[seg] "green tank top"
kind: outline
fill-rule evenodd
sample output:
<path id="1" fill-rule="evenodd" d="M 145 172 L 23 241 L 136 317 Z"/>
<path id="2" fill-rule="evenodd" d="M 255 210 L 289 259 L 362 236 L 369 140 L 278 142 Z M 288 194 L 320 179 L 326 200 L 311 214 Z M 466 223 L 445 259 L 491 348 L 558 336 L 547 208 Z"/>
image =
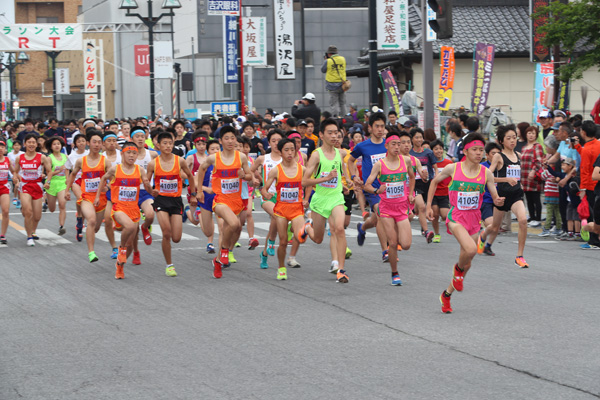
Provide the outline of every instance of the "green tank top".
<path id="1" fill-rule="evenodd" d="M 316 178 L 326 177 L 332 170 L 336 169 L 338 173 L 337 177 L 325 182 L 323 182 L 315 186 L 315 194 L 327 196 L 336 193 L 342 192 L 342 186 L 341 182 L 342 174 L 342 161 L 340 153 L 336 147 L 335 152 L 335 156 L 333 160 L 326 159 L 321 147 L 316 150 L 319 154 L 320 162 L 317 170 L 314 176 Z"/>
<path id="2" fill-rule="evenodd" d="M 61 153 L 61 160 L 56 159 L 54 155 L 55 154 L 50 154 L 49 156 L 51 160 L 52 171 L 53 171 L 57 170 L 55 169 L 62 166 L 66 164 L 67 159 L 66 155 L 65 155 Z M 61 172 L 53 175 L 52 180 L 52 181 L 55 179 L 66 181 L 66 176 L 64 171 Z"/>

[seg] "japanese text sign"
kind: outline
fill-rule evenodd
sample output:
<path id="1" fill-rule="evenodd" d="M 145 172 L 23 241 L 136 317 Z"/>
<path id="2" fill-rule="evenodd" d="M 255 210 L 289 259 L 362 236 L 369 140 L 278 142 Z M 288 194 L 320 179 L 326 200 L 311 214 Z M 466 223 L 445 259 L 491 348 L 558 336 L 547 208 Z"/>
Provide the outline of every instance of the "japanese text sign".
<path id="1" fill-rule="evenodd" d="M 82 26 L 75 23 L 73 24 L 28 24 L 6 25 L 0 25 L 0 48 L 4 51 L 52 51 L 75 50 L 82 50 Z"/>
<path id="2" fill-rule="evenodd" d="M 240 16 L 240 5 L 239 0 L 208 0 L 208 15 L 223 15 Z"/>
<path id="3" fill-rule="evenodd" d="M 211 102 L 211 114 L 216 115 L 221 114 L 225 114 L 234 115 L 239 114 L 239 102 Z"/>
<path id="4" fill-rule="evenodd" d="M 545 35 L 539 32 L 539 28 L 547 23 L 549 15 L 546 13 L 545 15 L 531 19 L 530 23 L 531 25 L 531 39 L 530 60 L 533 62 L 541 62 L 548 63 L 551 59 L 550 48 L 542 46 L 541 41 Z M 531 15 L 537 13 L 540 9 L 549 5 L 549 0 L 530 0 L 530 7 Z"/>
<path id="5" fill-rule="evenodd" d="M 243 37 L 242 47 L 244 54 L 243 61 L 245 65 L 253 66 L 254 65 L 267 65 L 267 50 L 266 17 L 242 17 L 242 39 Z"/>
<path id="6" fill-rule="evenodd" d="M 56 90 L 56 94 L 61 95 L 70 95 L 70 83 L 69 68 L 55 68 L 56 78 L 55 84 Z"/>
<path id="7" fill-rule="evenodd" d="M 97 61 L 96 50 L 95 45 L 93 41 L 84 41 L 85 50 L 83 51 L 84 83 L 84 93 L 97 93 L 98 76 Z"/>
<path id="8" fill-rule="evenodd" d="M 233 16 L 223 16 L 223 42 L 224 78 L 224 82 L 230 84 L 238 83 L 238 68 L 237 64 L 238 52 L 238 41 L 237 22 L 237 18 Z"/>
<path id="9" fill-rule="evenodd" d="M 473 76 L 473 84 L 471 104 L 472 110 L 477 112 L 478 115 L 482 114 L 486 106 L 489 95 L 492 75 L 495 52 L 495 45 L 477 42 L 475 46 Z"/>
<path id="10" fill-rule="evenodd" d="M 274 35 L 275 41 L 276 75 L 276 79 L 295 79 L 295 58 L 294 35 L 294 27 L 293 4 L 293 0 L 274 0 Z"/>
<path id="11" fill-rule="evenodd" d="M 554 67 L 553 63 L 536 63 L 535 78 L 534 103 L 533 104 L 533 121 L 537 122 L 540 112 L 549 109 L 545 106 L 546 102 L 547 89 L 554 83 Z"/>
<path id="12" fill-rule="evenodd" d="M 409 31 L 408 0 L 377 0 L 377 36 L 378 50 L 393 49 L 409 49 Z"/>
<path id="13" fill-rule="evenodd" d="M 438 96 L 438 105 L 440 110 L 449 110 L 452 98 L 455 73 L 455 66 L 454 47 L 442 46 L 440 53 L 440 80 Z"/>

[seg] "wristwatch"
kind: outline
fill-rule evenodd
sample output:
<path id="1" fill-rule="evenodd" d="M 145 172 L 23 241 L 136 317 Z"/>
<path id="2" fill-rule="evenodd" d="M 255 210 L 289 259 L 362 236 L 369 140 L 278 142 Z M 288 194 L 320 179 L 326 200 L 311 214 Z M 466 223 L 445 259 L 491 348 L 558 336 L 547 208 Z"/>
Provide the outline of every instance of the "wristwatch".
<path id="1" fill-rule="evenodd" d="M 189 194 L 193 197 L 196 197 L 197 193 L 198 192 L 192 192 Z"/>

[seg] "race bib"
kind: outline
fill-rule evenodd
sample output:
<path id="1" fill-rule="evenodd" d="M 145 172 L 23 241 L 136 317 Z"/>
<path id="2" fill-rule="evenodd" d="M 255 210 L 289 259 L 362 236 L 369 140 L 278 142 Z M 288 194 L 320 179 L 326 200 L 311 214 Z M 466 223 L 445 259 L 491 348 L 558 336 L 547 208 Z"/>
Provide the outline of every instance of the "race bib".
<path id="1" fill-rule="evenodd" d="M 480 209 L 479 205 L 480 193 L 478 192 L 458 192 L 457 203 L 457 208 L 460 210 L 471 210 Z"/>
<path id="2" fill-rule="evenodd" d="M 380 153 L 382 154 L 378 154 L 372 155 L 370 156 L 372 165 L 373 165 L 378 161 L 382 159 L 386 156 L 386 153 Z"/>
<path id="3" fill-rule="evenodd" d="M 95 178 L 85 179 L 85 191 L 89 193 L 93 193 L 97 192 L 99 187 L 100 181 L 101 179 L 99 177 Z"/>
<path id="4" fill-rule="evenodd" d="M 303 147 L 302 148 L 301 146 L 300 151 L 306 155 L 308 154 L 308 149 Z"/>
<path id="5" fill-rule="evenodd" d="M 437 168 L 438 174 L 441 174 L 444 168 Z"/>
<path id="6" fill-rule="evenodd" d="M 36 170 L 23 170 L 22 174 L 22 178 L 25 180 L 35 180 L 39 178 L 39 172 Z"/>
<path id="7" fill-rule="evenodd" d="M 418 179 L 422 179 L 418 171 L 419 170 L 415 170 L 415 179 L 418 180 Z"/>
<path id="8" fill-rule="evenodd" d="M 386 184 L 386 197 L 389 199 L 400 198 L 404 197 L 405 183 L 406 182 L 392 182 Z"/>
<path id="9" fill-rule="evenodd" d="M 160 182 L 159 190 L 160 194 L 170 194 L 177 193 L 178 189 L 178 183 L 177 179 L 161 179 Z"/>
<path id="10" fill-rule="evenodd" d="M 280 195 L 280 200 L 283 202 L 290 203 L 294 203 L 299 201 L 299 188 L 295 187 L 297 188 L 281 188 Z"/>
<path id="11" fill-rule="evenodd" d="M 221 193 L 224 194 L 231 194 L 236 193 L 240 191 L 240 182 L 239 178 L 233 178 L 229 179 L 222 179 L 221 182 Z"/>
<path id="12" fill-rule="evenodd" d="M 334 177 L 328 181 L 322 182 L 319 185 L 319 186 L 332 189 L 337 187 L 338 183 L 338 177 Z M 322 171 L 320 177 L 323 178 L 328 176 L 330 172 L 326 172 Z"/>
<path id="13" fill-rule="evenodd" d="M 9 171 L 7 170 L 0 170 L 0 181 L 4 181 L 8 180 L 9 175 Z"/>
<path id="14" fill-rule="evenodd" d="M 522 179 L 521 178 L 521 169 L 520 165 L 508 165 L 507 168 L 506 178 L 514 178 L 518 180 Z"/>
<path id="15" fill-rule="evenodd" d="M 131 202 L 135 202 L 137 197 L 138 189 L 138 187 L 127 187 L 121 186 L 119 189 L 119 193 L 118 197 L 119 201 Z"/>
<path id="16" fill-rule="evenodd" d="M 58 167 L 58 172 L 55 173 L 54 176 L 65 176 L 66 167 L 65 169 L 64 166 L 60 166 L 62 167 Z M 55 171 L 57 171 L 56 169 Z"/>

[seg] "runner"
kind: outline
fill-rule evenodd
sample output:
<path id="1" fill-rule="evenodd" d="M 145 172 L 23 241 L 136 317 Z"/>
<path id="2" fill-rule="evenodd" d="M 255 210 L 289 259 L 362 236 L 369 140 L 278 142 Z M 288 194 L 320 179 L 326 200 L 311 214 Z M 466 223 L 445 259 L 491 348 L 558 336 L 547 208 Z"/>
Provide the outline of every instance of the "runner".
<path id="1" fill-rule="evenodd" d="M 298 234 L 304 225 L 304 196 L 302 188 L 302 182 L 303 166 L 295 160 L 298 152 L 294 139 L 285 138 L 279 141 L 277 147 L 283 158 L 282 162 L 270 171 L 264 186 L 261 191 L 261 194 L 267 201 L 276 196 L 277 200 L 274 209 L 274 219 L 276 223 L 279 240 L 279 244 L 277 252 L 279 266 L 277 274 L 277 280 L 287 280 L 287 270 L 285 266 L 286 249 L 288 244 L 288 223 L 291 223 L 293 232 Z M 276 195 L 267 190 L 276 181 Z"/>
<path id="2" fill-rule="evenodd" d="M 121 241 L 118 251 L 115 279 L 124 279 L 124 266 L 127 259 L 133 250 L 133 243 L 138 232 L 140 216 L 138 201 L 140 184 L 148 191 L 152 190 L 146 177 L 146 172 L 140 166 L 135 164 L 139 151 L 137 145 L 132 142 L 126 142 L 122 145 L 121 156 L 121 163 L 111 166 L 101 180 L 94 202 L 95 206 L 99 205 L 101 194 L 104 190 L 108 181 L 111 181 L 111 200 L 112 204 L 111 220 L 106 220 L 107 223 L 115 225 L 114 229 L 121 231 Z"/>
<path id="3" fill-rule="evenodd" d="M 204 202 L 198 204 L 196 213 L 193 218 L 189 215 L 190 221 L 196 225 L 200 223 L 202 231 L 208 240 L 206 251 L 209 254 L 215 254 L 215 247 L 213 243 L 214 237 L 213 204 L 214 197 L 215 195 L 212 189 L 212 178 L 213 164 L 207 168 L 201 181 L 199 176 L 196 172 L 196 183 L 197 191 L 203 190 L 204 194 Z M 211 140 L 207 142 L 208 156 L 213 155 L 219 152 L 221 147 L 217 140 Z"/>
<path id="4" fill-rule="evenodd" d="M 192 139 L 196 152 L 190 155 L 186 158 L 186 162 L 195 179 L 196 174 L 200 165 L 204 160 L 207 157 L 206 152 L 208 137 L 203 131 L 198 131 L 193 134 Z M 193 225 L 198 225 L 199 223 L 198 215 L 200 211 L 196 205 L 192 206 L 188 204 L 184 209 L 183 220 L 184 224 L 188 218 Z M 186 191 L 188 191 L 187 195 L 188 203 L 191 203 L 191 188 L 189 185 Z M 196 189 L 202 190 L 201 186 Z"/>
<path id="5" fill-rule="evenodd" d="M 43 173 L 51 170 L 51 164 L 49 159 L 37 151 L 37 135 L 33 133 L 26 135 L 23 141 L 25 149 L 25 153 L 20 155 L 16 160 L 15 167 L 15 177 L 20 184 L 19 188 L 22 206 L 21 209 L 24 219 L 24 223 L 27 236 L 27 246 L 35 246 L 35 240 L 39 239 L 35 233 L 42 214 L 43 189 L 42 182 Z"/>
<path id="6" fill-rule="evenodd" d="M 173 155 L 174 138 L 170 132 L 161 132 L 157 139 L 160 155 L 148 164 L 147 177 L 150 182 L 154 174 L 155 189 L 151 192 L 154 198 L 153 206 L 162 232 L 162 250 L 166 263 L 166 275 L 172 277 L 177 276 L 171 257 L 171 240 L 175 243 L 179 243 L 182 236 L 182 223 L 183 205 L 181 197 L 183 182 L 181 172 L 186 175 L 190 184 L 191 205 L 196 205 L 196 194 L 194 177 L 183 157 Z"/>
<path id="7" fill-rule="evenodd" d="M 493 222 L 494 204 L 490 194 L 486 187 L 484 196 L 482 201 L 481 208 L 482 219 L 484 228 L 487 228 L 491 226 Z M 486 160 L 480 164 L 489 169 L 491 162 L 494 156 L 502 151 L 502 147 L 496 142 L 488 142 L 485 147 L 486 156 Z M 491 256 L 496 256 L 489 245 L 485 245 L 483 251 L 484 254 Z M 478 253 L 481 254 L 481 253 L 478 247 Z"/>
<path id="8" fill-rule="evenodd" d="M 296 260 L 296 256 L 300 247 L 300 243 L 295 235 L 293 235 L 292 231 L 291 222 L 288 225 L 288 240 L 292 239 L 291 240 L 291 246 L 290 254 L 286 263 L 286 265 L 292 268 L 300 268 L 301 264 Z M 306 165 L 307 160 L 307 156 L 302 150 L 302 140 L 300 134 L 297 132 L 292 132 L 288 135 L 288 139 L 293 139 L 297 153 L 294 159 L 297 162 L 303 167 Z M 306 193 L 312 193 L 312 188 L 307 188 Z M 305 210 L 307 209 L 309 203 L 306 203 Z M 312 140 L 309 141 L 312 143 Z"/>
<path id="9" fill-rule="evenodd" d="M 72 172 L 75 164 L 78 160 L 90 153 L 86 148 L 87 142 L 86 135 L 82 133 L 79 133 L 74 136 L 73 141 L 74 148 L 69 155 L 65 167 Z M 76 208 L 76 237 L 77 241 L 81 242 L 83 238 L 82 232 L 83 230 L 83 219 L 80 206 L 77 203 Z M 74 194 L 76 198 L 80 198 L 82 193 L 81 186 L 81 172 L 79 172 L 75 178 L 72 188 Z M 87 121 L 89 126 L 94 121 Z"/>
<path id="10" fill-rule="evenodd" d="M 419 160 L 423 169 L 418 170 L 422 172 L 415 175 L 416 181 L 415 192 L 416 190 L 415 205 L 421 229 L 421 233 L 426 239 L 428 243 L 431 243 L 434 237 L 434 233 L 428 230 L 427 219 L 425 214 L 426 208 L 425 206 L 428 202 L 429 177 L 433 178 L 437 165 L 437 161 L 432 151 L 423 147 L 423 131 L 419 128 L 414 128 L 409 132 L 412 136 L 412 143 L 413 147 L 410 151 L 410 154 Z M 428 169 L 424 170 L 425 166 Z"/>
<path id="11" fill-rule="evenodd" d="M 20 141 L 14 140 L 13 142 L 13 146 L 12 150 L 7 156 L 10 161 L 11 166 L 14 172 L 16 164 L 16 158 L 20 155 L 25 153 L 20 149 L 22 149 L 22 145 Z M 20 193 L 18 189 L 18 184 L 13 182 L 13 199 L 12 203 L 16 206 L 17 210 L 21 208 Z"/>
<path id="12" fill-rule="evenodd" d="M 0 139 L 0 208 L 2 212 L 2 221 L 0 231 L 0 244 L 7 244 L 6 235 L 9 223 L 10 199 L 11 187 L 8 181 L 10 175 L 15 176 L 14 170 L 12 166 L 9 158 L 4 156 L 6 149 L 6 142 L 4 139 Z"/>
<path id="13" fill-rule="evenodd" d="M 82 192 L 81 196 L 77 201 L 81 209 L 82 215 L 87 221 L 86 238 L 88 250 L 88 256 L 90 264 L 99 260 L 94 250 L 95 240 L 95 235 L 99 230 L 102 224 L 107 201 L 106 197 L 106 193 L 100 193 L 98 202 L 94 202 L 98 191 L 101 178 L 111 166 L 105 156 L 100 154 L 103 136 L 99 130 L 93 129 L 89 129 L 86 134 L 89 148 L 89 154 L 77 160 L 67 182 L 67 189 L 66 200 L 70 202 L 70 190 L 77 175 L 81 170 L 81 186 Z"/>
<path id="14" fill-rule="evenodd" d="M 463 288 L 463 280 L 471 265 L 473 259 L 477 253 L 477 238 L 479 234 L 481 215 L 480 206 L 484 192 L 484 186 L 488 188 L 496 206 L 502 206 L 505 199 L 498 196 L 491 171 L 480 165 L 484 152 L 484 137 L 478 133 L 472 133 L 464 138 L 463 143 L 464 156 L 462 161 L 454 164 L 447 165 L 432 181 L 429 190 L 428 196 L 433 197 L 439 183 L 450 177 L 452 178 L 449 188 L 450 208 L 446 222 L 448 233 L 454 235 L 460 246 L 460 253 L 458 261 L 453 268 L 453 279 L 445 291 L 440 295 L 441 309 L 442 313 L 452 313 L 450 297 L 455 290 L 461 292 Z M 428 219 L 432 220 L 435 214 L 429 203 L 426 210 Z"/>
<path id="15" fill-rule="evenodd" d="M 524 193 L 520 181 L 521 175 L 520 154 L 514 151 L 517 143 L 516 129 L 514 125 L 506 125 L 497 127 L 496 133 L 497 139 L 503 150 L 493 158 L 489 169 L 494 174 L 498 189 L 498 194 L 507 199 L 501 206 L 495 205 L 492 225 L 486 228 L 479 237 L 477 249 L 478 253 L 483 253 L 486 247 L 491 247 L 498 234 L 499 229 L 506 212 L 511 212 L 515 214 L 519 223 L 518 242 L 518 251 L 514 264 L 521 268 L 529 267 L 523 256 L 527 233 L 527 220 L 523 197 Z"/>
<path id="16" fill-rule="evenodd" d="M 51 170 L 46 179 L 45 187 L 48 203 L 48 209 L 53 213 L 56 208 L 56 204 L 58 199 L 59 213 L 59 224 L 58 235 L 63 235 L 67 232 L 64 227 L 66 219 L 66 201 L 65 197 L 66 191 L 66 183 L 69 172 L 65 165 L 67 161 L 67 156 L 62 151 L 66 145 L 63 139 L 57 136 L 53 136 L 48 139 L 46 146 L 51 163 Z"/>
<path id="17" fill-rule="evenodd" d="M 104 135 L 103 140 L 104 153 L 112 168 L 121 163 L 121 152 L 117 151 L 118 143 L 118 139 L 116 133 L 113 131 L 109 131 Z M 106 235 L 112 249 L 111 259 L 117 259 L 118 255 L 118 250 L 115 239 L 114 231 L 112 223 L 105 223 L 104 226 Z M 106 193 L 107 201 L 104 217 L 104 221 L 110 221 L 112 214 L 112 193 L 110 187 Z M 118 125 L 112 124 L 113 130 L 116 125 L 118 129 Z"/>
<path id="18" fill-rule="evenodd" d="M 213 209 L 219 218 L 223 219 L 223 229 L 220 233 L 222 243 L 219 256 L 213 259 L 213 276 L 217 279 L 222 278 L 222 266 L 229 262 L 229 250 L 237 241 L 241 232 L 241 226 L 239 215 L 243 209 L 243 203 L 241 197 L 241 178 L 248 181 L 252 179 L 246 156 L 234 150 L 236 142 L 236 128 L 229 126 L 223 126 L 220 132 L 220 142 L 223 148 L 221 152 L 209 156 L 201 165 L 197 174 L 202 177 L 210 166 L 214 166 L 213 171 L 212 188 L 215 194 Z M 204 203 L 204 192 L 198 192 L 197 198 L 200 203 Z"/>
<path id="19" fill-rule="evenodd" d="M 403 131 L 399 133 L 393 132 L 387 134 L 385 144 L 388 153 L 384 158 L 375 163 L 365 184 L 366 193 L 373 193 L 380 196 L 379 210 L 381 221 L 385 229 L 389 246 L 389 260 L 392 276 L 390 285 L 401 286 L 402 282 L 397 269 L 398 260 L 397 253 L 398 243 L 403 250 L 408 250 L 412 243 L 412 233 L 409 219 L 410 209 L 410 204 L 414 203 L 415 174 L 412 168 L 410 156 L 400 155 L 400 146 L 407 146 L 410 142 L 411 138 L 409 133 Z M 377 178 L 381 185 L 377 188 L 373 188 L 373 183 Z M 408 187 L 405 186 L 408 181 Z"/>
<path id="20" fill-rule="evenodd" d="M 254 189 L 248 181 L 242 181 L 242 198 L 244 205 L 244 210 L 240 217 L 242 226 L 246 225 L 249 239 L 248 240 L 248 250 L 254 250 L 259 245 L 259 241 L 254 236 L 255 231 L 254 218 L 252 213 L 254 193 Z M 251 140 L 246 136 L 237 136 L 238 141 L 236 149 L 246 155 L 250 169 L 254 160 L 250 156 L 251 145 L 252 147 Z"/>
<path id="21" fill-rule="evenodd" d="M 338 150 L 334 146 L 339 134 L 339 128 L 336 121 L 331 117 L 321 122 L 321 130 L 320 137 L 323 142 L 322 146 L 313 152 L 305 169 L 302 181 L 304 187 L 315 186 L 315 191 L 310 202 L 311 215 L 312 219 L 307 222 L 300 231 L 299 241 L 305 241 L 307 235 L 317 244 L 322 243 L 325 232 L 326 224 L 328 220 L 332 236 L 335 236 L 339 265 L 337 273 L 337 283 L 349 283 L 345 268 L 345 253 L 347 245 L 344 227 L 345 213 L 344 199 L 342 190 L 341 176 L 344 170 L 342 163 L 347 153 L 344 149 Z M 348 175 L 346 181 L 351 182 Z"/>
<path id="22" fill-rule="evenodd" d="M 434 212 L 434 218 L 432 221 L 432 225 L 434 232 L 433 243 L 441 243 L 441 237 L 439 227 L 439 217 L 441 216 L 444 221 L 446 220 L 449 209 L 448 186 L 452 178 L 447 178 L 447 179 L 439 183 L 433 198 L 431 200 L 432 208 Z M 449 158 L 444 158 L 444 143 L 437 139 L 432 141 L 430 145 L 437 161 L 437 172 L 440 173 L 446 165 L 453 163 Z"/>

